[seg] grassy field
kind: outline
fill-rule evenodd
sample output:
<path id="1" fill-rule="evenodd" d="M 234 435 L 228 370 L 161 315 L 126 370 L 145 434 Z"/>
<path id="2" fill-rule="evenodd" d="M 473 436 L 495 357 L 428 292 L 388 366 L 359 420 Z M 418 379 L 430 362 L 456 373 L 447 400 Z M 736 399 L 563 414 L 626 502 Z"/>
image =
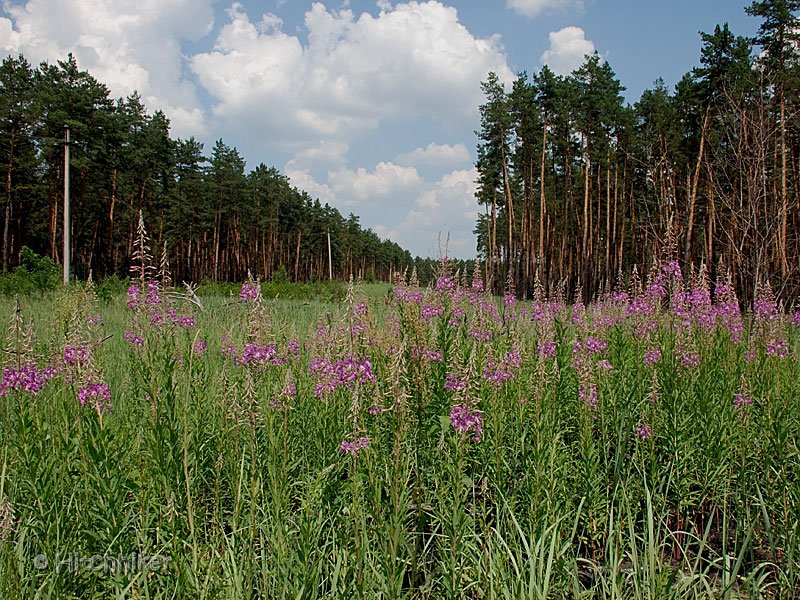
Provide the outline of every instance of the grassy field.
<path id="1" fill-rule="evenodd" d="M 800 596 L 800 377 L 800 313 L 777 307 L 766 289 L 744 315 L 725 282 L 716 284 L 714 302 L 702 275 L 685 284 L 667 263 L 647 281 L 591 304 L 567 307 L 563 298 L 493 299 L 475 286 L 442 276 L 430 290 L 412 286 L 354 286 L 341 301 L 263 298 L 257 285 L 246 284 L 231 294 L 187 298 L 144 284 L 104 301 L 82 286 L 42 298 L 0 301 L 9 323 L 3 334 L 5 370 L 0 388 L 0 597 L 9 598 L 791 598 Z"/>

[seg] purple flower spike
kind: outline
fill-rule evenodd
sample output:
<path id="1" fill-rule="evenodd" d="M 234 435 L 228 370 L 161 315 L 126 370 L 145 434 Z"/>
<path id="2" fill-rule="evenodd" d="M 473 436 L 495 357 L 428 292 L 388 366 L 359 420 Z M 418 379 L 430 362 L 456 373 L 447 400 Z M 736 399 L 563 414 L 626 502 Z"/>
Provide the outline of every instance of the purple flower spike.
<path id="1" fill-rule="evenodd" d="M 245 303 L 251 302 L 257 300 L 260 294 L 260 289 L 258 285 L 254 283 L 245 282 L 242 286 L 239 296 L 240 300 Z"/>
<path id="2" fill-rule="evenodd" d="M 85 364 L 89 362 L 91 358 L 91 350 L 86 346 L 77 346 L 75 347 L 69 346 L 64 349 L 63 358 L 65 364 L 71 366 L 76 366 L 80 364 Z"/>
<path id="3" fill-rule="evenodd" d="M 466 379 L 459 378 L 457 374 L 450 372 L 446 372 L 445 390 L 453 392 L 458 391 L 462 391 L 466 389 L 467 385 Z"/>
<path id="4" fill-rule="evenodd" d="M 430 322 L 434 318 L 443 314 L 444 310 L 442 307 L 426 305 L 422 305 L 420 309 L 420 314 L 422 322 Z"/>
<path id="5" fill-rule="evenodd" d="M 463 402 L 452 406 L 450 416 L 451 425 L 456 432 L 467 438 L 468 441 L 476 442 L 480 442 L 482 434 L 483 422 L 482 411 L 471 407 Z"/>
<path id="6" fill-rule="evenodd" d="M 4 368 L 2 376 L 2 381 L 0 381 L 0 396 L 8 394 L 10 392 L 23 391 L 35 396 L 58 372 L 54 367 L 47 367 L 40 371 L 33 362 L 31 364 L 23 366 L 18 369 L 10 368 Z"/>
<path id="7" fill-rule="evenodd" d="M 352 441 L 344 440 L 341 444 L 339 449 L 341 453 L 349 454 L 356 457 L 360 451 L 368 448 L 370 443 L 370 439 L 366 437 L 360 437 Z"/>
<path id="8" fill-rule="evenodd" d="M 105 383 L 92 383 L 79 389 L 78 396 L 82 408 L 90 407 L 98 412 L 111 412 L 111 402 L 112 396 L 110 390 Z"/>
<path id="9" fill-rule="evenodd" d="M 653 365 L 657 363 L 661 360 L 662 354 L 660 349 L 651 349 L 646 352 L 644 356 L 644 363 L 648 365 Z"/>
<path id="10" fill-rule="evenodd" d="M 652 437 L 652 429 L 650 425 L 646 424 L 641 424 L 636 426 L 635 430 L 635 434 L 640 440 L 644 441 Z"/>
<path id="11" fill-rule="evenodd" d="M 456 290 L 456 284 L 448 277 L 444 276 L 437 279 L 436 286 L 436 291 L 443 291 L 452 292 Z"/>
<path id="12" fill-rule="evenodd" d="M 580 400 L 593 410 L 597 409 L 599 404 L 596 384 L 586 383 L 581 386 L 579 390 L 579 396 Z"/>
<path id="13" fill-rule="evenodd" d="M 586 340 L 585 347 L 590 354 L 599 353 L 607 349 L 607 341 L 597 339 L 590 336 Z"/>
<path id="14" fill-rule="evenodd" d="M 785 358 L 789 355 L 788 340 L 780 338 L 782 339 L 773 340 L 767 343 L 766 350 L 767 356 L 773 356 L 779 358 Z"/>
<path id="15" fill-rule="evenodd" d="M 752 397 L 748 396 L 743 393 L 739 392 L 734 395 L 734 399 L 733 404 L 734 410 L 739 411 L 743 414 L 749 406 L 753 405 L 753 401 Z"/>
<path id="16" fill-rule="evenodd" d="M 123 338 L 133 347 L 140 347 L 144 345 L 144 339 L 140 336 L 130 331 L 126 331 L 123 335 Z"/>

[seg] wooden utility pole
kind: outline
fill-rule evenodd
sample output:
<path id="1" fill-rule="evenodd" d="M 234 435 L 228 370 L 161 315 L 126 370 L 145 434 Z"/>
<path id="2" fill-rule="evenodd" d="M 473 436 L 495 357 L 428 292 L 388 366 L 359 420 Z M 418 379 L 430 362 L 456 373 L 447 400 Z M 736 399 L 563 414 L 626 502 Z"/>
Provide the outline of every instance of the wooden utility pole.
<path id="1" fill-rule="evenodd" d="M 330 232 L 328 229 L 327 234 L 328 255 L 329 261 L 329 279 L 331 280 L 333 279 L 332 264 L 331 240 L 330 236 Z"/>
<path id="2" fill-rule="evenodd" d="M 63 222 L 63 282 L 65 286 L 69 284 L 70 274 L 70 184 L 70 130 L 68 125 L 64 125 L 64 199 Z"/>

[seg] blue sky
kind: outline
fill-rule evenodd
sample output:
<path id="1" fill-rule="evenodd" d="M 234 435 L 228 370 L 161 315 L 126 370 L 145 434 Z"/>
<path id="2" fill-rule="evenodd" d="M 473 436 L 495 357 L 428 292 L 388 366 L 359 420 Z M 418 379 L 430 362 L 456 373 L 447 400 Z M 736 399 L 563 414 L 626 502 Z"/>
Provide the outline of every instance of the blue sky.
<path id="1" fill-rule="evenodd" d="M 250 170 L 261 162 L 282 169 L 296 186 L 347 213 L 359 214 L 362 224 L 408 248 L 413 254 L 437 256 L 441 240 L 449 239 L 449 255 L 468 259 L 476 254 L 473 230 L 478 207 L 474 200 L 474 166 L 480 83 L 491 69 L 508 83 L 518 71 L 535 72 L 545 63 L 562 74 L 579 65 L 584 54 L 596 50 L 614 69 L 631 104 L 660 76 L 670 87 L 698 62 L 701 32 L 725 22 L 739 35 L 754 35 L 759 22 L 744 13 L 745 0 L 496 0 L 406 1 L 208 0 L 30 0 L 4 2 L 0 15 L 0 53 L 23 53 L 31 62 L 54 61 L 73 51 L 79 63 L 120 97 L 138 89 L 150 110 L 162 109 L 171 120 L 173 137 L 197 137 L 209 150 L 217 138 L 239 149 Z"/>

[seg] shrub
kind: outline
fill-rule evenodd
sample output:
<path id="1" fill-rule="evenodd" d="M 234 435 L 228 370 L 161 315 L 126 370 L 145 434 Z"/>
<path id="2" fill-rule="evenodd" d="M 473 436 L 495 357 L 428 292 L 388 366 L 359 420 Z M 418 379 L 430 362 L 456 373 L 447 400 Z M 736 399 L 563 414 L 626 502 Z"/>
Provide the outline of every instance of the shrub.
<path id="1" fill-rule="evenodd" d="M 17 294 L 23 295 L 38 294 L 52 290 L 61 283 L 61 272 L 57 264 L 51 258 L 41 256 L 26 246 L 23 245 L 20 256 L 20 264 L 12 273 L 0 275 L 0 294 L 10 296 Z"/>
<path id="2" fill-rule="evenodd" d="M 95 287 L 95 291 L 98 299 L 105 302 L 109 302 L 114 295 L 124 294 L 130 284 L 130 278 L 120 278 L 118 275 L 114 274 L 102 279 Z"/>

